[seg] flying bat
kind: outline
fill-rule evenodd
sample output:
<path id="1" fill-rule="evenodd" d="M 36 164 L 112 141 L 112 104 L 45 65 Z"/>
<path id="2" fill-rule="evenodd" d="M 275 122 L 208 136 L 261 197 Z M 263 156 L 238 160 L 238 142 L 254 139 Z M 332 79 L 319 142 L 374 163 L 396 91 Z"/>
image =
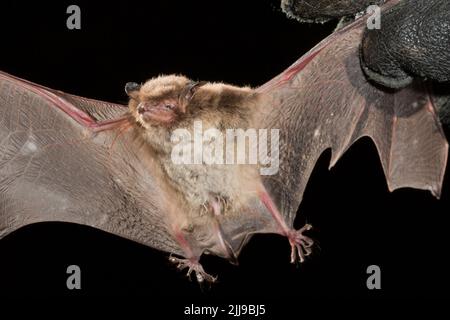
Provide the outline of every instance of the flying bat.
<path id="1" fill-rule="evenodd" d="M 432 90 L 428 83 L 418 81 L 401 90 L 384 89 L 369 82 L 360 67 L 359 45 L 367 22 L 363 17 L 329 36 L 280 75 L 258 88 L 240 87 L 222 83 L 199 82 L 177 75 L 154 77 L 143 84 L 127 83 L 125 90 L 129 97 L 128 106 L 80 97 L 40 86 L 0 72 L 0 238 L 27 224 L 46 221 L 63 221 L 91 226 L 169 253 L 173 262 L 195 274 L 198 281 L 214 281 L 214 277 L 205 272 L 199 262 L 201 254 L 213 254 L 235 262 L 244 246 L 255 233 L 276 233 L 286 237 L 291 247 L 291 262 L 302 261 L 312 250 L 313 240 L 304 233 L 312 227 L 308 224 L 298 230 L 293 229 L 294 219 L 310 175 L 319 156 L 328 148 L 332 149 L 331 167 L 354 142 L 365 135 L 371 137 L 378 151 L 389 189 L 408 187 L 428 190 L 439 198 L 447 161 L 448 145 L 439 120 Z M 220 148 L 218 142 L 230 132 L 254 132 L 258 133 L 256 150 L 248 141 L 244 144 L 247 154 L 238 162 L 239 147 Z M 200 157 L 204 150 L 211 150 L 235 161 L 212 161 Z M 210 132 L 209 139 L 196 140 L 196 128 L 202 126 L 202 133 Z M 266 132 L 273 149 L 259 143 Z M 253 151 L 263 161 L 251 162 Z M 387 10 L 398 1 L 390 1 L 382 9 Z M 265 171 L 272 163 L 273 159 L 277 167 Z M 236 135 L 229 141 L 236 142 L 240 138 Z"/>

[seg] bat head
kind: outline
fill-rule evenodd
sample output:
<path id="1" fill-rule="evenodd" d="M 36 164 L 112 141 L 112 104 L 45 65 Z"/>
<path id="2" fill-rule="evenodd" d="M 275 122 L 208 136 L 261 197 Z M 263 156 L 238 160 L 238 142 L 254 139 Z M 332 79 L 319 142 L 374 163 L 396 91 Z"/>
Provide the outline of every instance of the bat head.
<path id="1" fill-rule="evenodd" d="M 126 83 L 125 90 L 130 99 L 129 106 L 132 114 L 138 122 L 145 127 L 162 125 L 165 126 L 173 124 L 178 121 L 187 114 L 188 105 L 200 87 L 206 83 L 202 82 L 195 82 L 183 76 L 171 75 L 167 76 L 162 76 L 151 79 L 142 85 L 135 83 Z"/>

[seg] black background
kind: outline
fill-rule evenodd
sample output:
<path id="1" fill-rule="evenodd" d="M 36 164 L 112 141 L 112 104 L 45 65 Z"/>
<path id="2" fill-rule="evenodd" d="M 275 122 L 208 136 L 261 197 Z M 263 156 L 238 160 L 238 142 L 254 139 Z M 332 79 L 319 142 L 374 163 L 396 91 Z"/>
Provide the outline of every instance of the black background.
<path id="1" fill-rule="evenodd" d="M 217 284 L 201 288 L 168 262 L 167 254 L 88 227 L 59 223 L 43 223 L 22 228 L 0 241 L 0 294 L 41 296 L 50 295 L 82 296 L 87 295 L 150 295 L 147 304 L 155 306 L 176 295 L 176 308 L 200 301 L 227 303 L 269 303 L 296 300 L 300 297 L 345 297 L 372 298 L 425 296 L 444 297 L 450 284 L 448 256 L 450 191 L 447 175 L 441 200 L 434 199 L 428 192 L 406 189 L 389 193 L 375 148 L 368 139 L 363 139 L 352 147 L 330 172 L 327 168 L 331 152 L 325 152 L 318 162 L 308 185 L 296 224 L 299 228 L 306 220 L 315 227 L 312 234 L 317 243 L 314 252 L 303 265 L 297 266 L 289 264 L 290 249 L 286 239 L 273 235 L 258 235 L 253 238 L 242 252 L 239 266 L 233 266 L 218 257 L 203 257 L 202 262 L 207 272 L 219 276 Z M 320 25 L 303 25 L 286 18 L 279 8 L 279 1 L 175 1 L 71 2 L 25 4 L 14 1 L 2 1 L 0 8 L 0 70 L 52 88 L 80 95 L 108 101 L 127 103 L 123 85 L 129 81 L 140 82 L 159 74 L 182 73 L 193 79 L 229 82 L 238 85 L 261 85 L 282 71 L 332 31 L 335 23 Z M 72 264 L 80 265 L 82 272 L 82 289 L 71 291 L 66 288 L 66 267 Z M 82 16 L 82 30 L 67 30 L 66 25 L 66 7 L 71 4 L 79 4 Z M 382 290 L 369 291 L 366 286 L 366 268 L 373 264 L 380 266 L 382 274 Z"/>

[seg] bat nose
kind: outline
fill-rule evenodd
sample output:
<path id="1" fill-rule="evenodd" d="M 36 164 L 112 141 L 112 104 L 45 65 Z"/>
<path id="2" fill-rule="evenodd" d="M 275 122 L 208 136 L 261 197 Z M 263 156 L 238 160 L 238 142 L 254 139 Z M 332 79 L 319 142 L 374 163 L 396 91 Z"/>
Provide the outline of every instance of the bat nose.
<path id="1" fill-rule="evenodd" d="M 125 92 L 129 95 L 133 92 L 134 92 L 140 89 L 141 85 L 137 83 L 133 82 L 127 82 L 125 86 Z"/>

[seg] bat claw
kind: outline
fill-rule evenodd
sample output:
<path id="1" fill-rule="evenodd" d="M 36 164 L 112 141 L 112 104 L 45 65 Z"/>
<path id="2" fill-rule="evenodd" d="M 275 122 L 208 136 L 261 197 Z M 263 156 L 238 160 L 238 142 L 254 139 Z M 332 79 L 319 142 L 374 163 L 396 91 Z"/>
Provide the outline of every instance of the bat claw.
<path id="1" fill-rule="evenodd" d="M 312 239 L 304 235 L 302 233 L 309 230 L 313 227 L 309 224 L 307 224 L 298 230 L 291 230 L 288 235 L 289 241 L 291 245 L 291 263 L 295 263 L 298 258 L 301 263 L 304 262 L 306 256 L 310 255 L 312 251 L 311 248 L 313 246 L 314 242 Z"/>
<path id="2" fill-rule="evenodd" d="M 200 284 L 204 282 L 205 281 L 212 283 L 216 281 L 218 277 L 214 277 L 209 274 L 205 272 L 202 266 L 197 259 L 182 259 L 174 257 L 170 257 L 169 260 L 173 263 L 177 264 L 177 268 L 180 270 L 184 270 L 184 269 L 188 268 L 187 275 L 190 279 L 190 277 L 193 271 L 194 272 L 197 280 Z"/>

